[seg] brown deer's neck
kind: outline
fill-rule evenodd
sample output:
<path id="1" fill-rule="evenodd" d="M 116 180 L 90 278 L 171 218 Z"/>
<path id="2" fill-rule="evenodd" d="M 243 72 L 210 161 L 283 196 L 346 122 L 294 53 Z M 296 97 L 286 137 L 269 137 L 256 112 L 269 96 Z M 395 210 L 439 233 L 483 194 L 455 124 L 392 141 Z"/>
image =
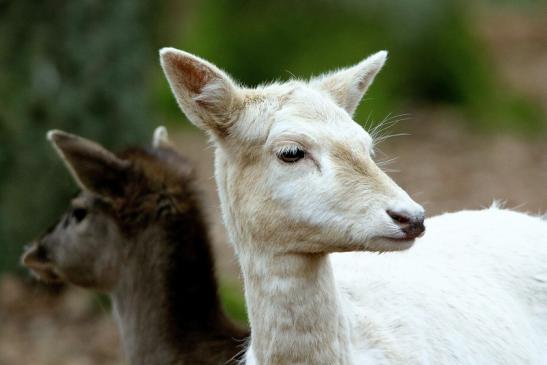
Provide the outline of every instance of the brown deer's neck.
<path id="1" fill-rule="evenodd" d="M 129 261 L 124 269 L 125 275 L 112 297 L 125 352 L 130 364 L 172 364 L 185 363 L 208 364 L 224 363 L 240 351 L 241 340 L 247 334 L 236 326 L 225 316 L 217 294 L 217 287 L 209 243 L 202 222 L 184 222 L 184 218 L 166 223 L 163 230 L 151 230 L 148 234 L 140 235 L 134 249 L 130 256 L 138 259 Z"/>

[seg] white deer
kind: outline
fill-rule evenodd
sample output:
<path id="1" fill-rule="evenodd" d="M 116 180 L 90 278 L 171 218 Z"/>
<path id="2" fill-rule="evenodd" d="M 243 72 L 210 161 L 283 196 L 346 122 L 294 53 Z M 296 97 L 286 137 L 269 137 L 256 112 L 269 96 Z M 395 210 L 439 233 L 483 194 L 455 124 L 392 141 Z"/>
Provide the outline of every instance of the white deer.
<path id="1" fill-rule="evenodd" d="M 199 57 L 171 48 L 161 49 L 161 62 L 172 90 L 180 106 L 191 122 L 208 132 L 215 146 L 215 172 L 224 220 L 231 240 L 235 245 L 243 274 L 252 335 L 247 357 L 249 364 L 547 364 L 547 224 L 539 218 L 496 208 L 447 214 L 427 220 L 428 232 L 412 250 L 385 255 L 363 252 L 328 255 L 335 252 L 356 251 L 399 251 L 408 249 L 423 232 L 423 209 L 378 168 L 371 158 L 373 147 L 371 136 L 350 118 L 363 95 L 385 62 L 387 52 L 380 52 L 351 67 L 305 81 L 294 80 L 250 89 L 239 86 L 225 73 Z"/>

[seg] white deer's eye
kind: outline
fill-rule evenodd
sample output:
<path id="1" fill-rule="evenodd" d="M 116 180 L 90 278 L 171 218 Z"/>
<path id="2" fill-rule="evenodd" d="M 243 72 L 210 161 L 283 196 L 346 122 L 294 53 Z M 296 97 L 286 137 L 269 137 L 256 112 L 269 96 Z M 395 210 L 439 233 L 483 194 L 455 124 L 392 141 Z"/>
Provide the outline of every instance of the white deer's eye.
<path id="1" fill-rule="evenodd" d="M 278 152 L 277 155 L 278 159 L 286 163 L 294 163 L 300 160 L 306 156 L 306 152 L 300 148 L 296 146 L 291 146 L 290 148 L 286 148 Z"/>

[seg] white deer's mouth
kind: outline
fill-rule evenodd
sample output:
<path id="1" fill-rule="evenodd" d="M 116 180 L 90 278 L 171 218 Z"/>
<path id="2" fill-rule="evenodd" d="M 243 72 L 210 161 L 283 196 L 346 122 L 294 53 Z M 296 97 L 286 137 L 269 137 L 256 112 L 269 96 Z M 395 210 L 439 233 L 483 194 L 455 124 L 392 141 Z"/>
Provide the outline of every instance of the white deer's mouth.
<path id="1" fill-rule="evenodd" d="M 391 236 L 387 236 L 389 235 L 379 237 L 379 238 L 391 241 L 395 243 L 403 244 L 408 243 L 412 243 L 418 238 L 422 237 L 425 233 L 425 228 L 423 224 L 418 228 L 412 227 L 414 226 L 401 228 L 399 234 Z"/>
<path id="2" fill-rule="evenodd" d="M 402 251 L 408 249 L 413 246 L 416 238 L 412 238 L 404 236 L 400 237 L 388 236 L 378 236 L 371 241 L 368 246 L 368 250 L 384 252 L 385 251 Z"/>
<path id="3" fill-rule="evenodd" d="M 411 242 L 415 241 L 415 238 L 405 237 L 382 237 L 380 238 L 386 239 L 391 241 L 404 243 L 407 242 Z"/>

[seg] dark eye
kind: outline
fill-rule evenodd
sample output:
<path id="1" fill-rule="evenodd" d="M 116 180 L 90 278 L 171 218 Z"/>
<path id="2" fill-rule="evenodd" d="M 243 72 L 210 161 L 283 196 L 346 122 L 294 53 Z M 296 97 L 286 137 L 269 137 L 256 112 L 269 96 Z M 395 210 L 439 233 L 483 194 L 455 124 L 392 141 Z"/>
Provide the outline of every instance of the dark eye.
<path id="1" fill-rule="evenodd" d="M 82 221 L 86 216 L 87 214 L 87 210 L 83 208 L 75 208 L 72 213 L 72 215 L 76 221 L 78 223 Z"/>
<path id="2" fill-rule="evenodd" d="M 306 153 L 305 151 L 299 148 L 295 148 L 293 149 L 289 149 L 282 151 L 277 154 L 277 157 L 282 161 L 286 163 L 294 163 L 300 160 L 305 157 Z"/>

